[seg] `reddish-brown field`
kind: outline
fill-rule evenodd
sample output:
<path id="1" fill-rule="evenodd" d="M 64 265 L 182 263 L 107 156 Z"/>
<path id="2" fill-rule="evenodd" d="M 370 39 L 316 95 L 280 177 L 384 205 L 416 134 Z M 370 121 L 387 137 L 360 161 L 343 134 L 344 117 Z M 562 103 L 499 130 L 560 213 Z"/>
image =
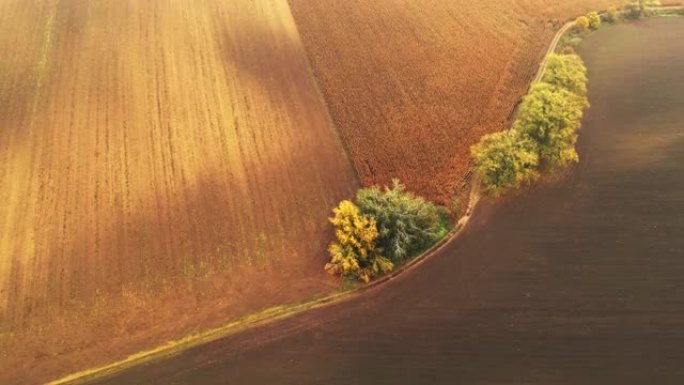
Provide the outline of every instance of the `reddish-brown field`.
<path id="1" fill-rule="evenodd" d="M 102 0 L 0 0 L 0 384 L 35 383 L 110 360 L 271 305 L 295 301 L 330 290 L 338 282 L 322 273 L 331 232 L 326 219 L 335 203 L 356 191 L 356 176 L 319 95 L 286 0 L 221 1 L 217 0 Z"/>
<path id="2" fill-rule="evenodd" d="M 443 203 L 448 202 L 465 181 L 469 163 L 469 147 L 483 135 L 503 128 L 517 101 L 525 92 L 552 37 L 564 21 L 590 10 L 604 9 L 620 0 L 531 0 L 513 1 L 491 0 L 472 1 L 456 0 L 386 0 L 378 1 L 356 0 L 288 0 L 333 118 L 341 132 L 363 184 L 388 184 L 392 178 L 400 178 L 410 189 Z"/>

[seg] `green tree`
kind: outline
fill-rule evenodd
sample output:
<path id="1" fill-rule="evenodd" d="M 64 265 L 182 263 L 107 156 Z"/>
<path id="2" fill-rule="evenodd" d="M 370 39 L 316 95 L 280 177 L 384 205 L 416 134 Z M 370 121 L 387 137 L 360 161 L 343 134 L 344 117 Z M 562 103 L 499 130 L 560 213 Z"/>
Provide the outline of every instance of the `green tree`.
<path id="1" fill-rule="evenodd" d="M 598 13 L 594 11 L 587 14 L 586 16 L 588 20 L 588 28 L 591 30 L 597 30 L 600 28 L 601 24 L 601 18 Z"/>
<path id="2" fill-rule="evenodd" d="M 325 267 L 326 271 L 331 274 L 368 282 L 375 276 L 392 271 L 394 264 L 381 254 L 382 250 L 376 246 L 376 242 L 379 235 L 376 224 L 375 219 L 361 214 L 358 207 L 351 201 L 346 200 L 341 202 L 339 206 L 333 210 L 335 216 L 329 220 L 334 225 L 337 242 L 332 243 L 329 248 L 331 260 Z"/>
<path id="3" fill-rule="evenodd" d="M 580 96 L 585 96 L 587 92 L 587 70 L 582 60 L 578 55 L 572 54 L 551 54 L 547 59 L 546 67 L 542 81 L 568 90 Z"/>
<path id="4" fill-rule="evenodd" d="M 519 117 L 514 125 L 514 129 L 521 135 L 536 143 L 540 161 L 552 167 L 562 167 L 571 162 L 577 162 L 579 159 L 574 147 L 577 139 L 577 132 L 583 112 L 583 108 L 587 106 L 586 98 L 581 97 L 566 89 L 545 83 L 538 83 L 533 85 L 531 91 L 524 99 L 521 105 Z"/>
<path id="5" fill-rule="evenodd" d="M 356 198 L 360 211 L 364 215 L 372 218 L 376 221 L 379 234 L 378 244 L 392 261 L 399 262 L 405 259 L 415 252 L 431 243 L 437 237 L 440 224 L 439 212 L 436 206 L 423 198 L 406 191 L 404 186 L 397 180 L 393 180 L 392 187 L 385 187 L 381 189 L 377 187 L 364 188 L 358 191 Z"/>
<path id="6" fill-rule="evenodd" d="M 481 178 L 481 185 L 486 193 L 496 196 L 510 189 L 519 187 L 524 183 L 536 179 L 538 175 L 536 169 L 539 162 L 538 154 L 535 149 L 535 144 L 528 139 L 519 136 L 517 132 L 512 130 L 485 135 L 479 143 L 470 148 L 473 160 L 473 167 L 475 171 Z"/>
<path id="7" fill-rule="evenodd" d="M 585 16 L 579 16 L 575 21 L 575 28 L 581 32 L 587 31 L 589 27 L 589 19 Z"/>

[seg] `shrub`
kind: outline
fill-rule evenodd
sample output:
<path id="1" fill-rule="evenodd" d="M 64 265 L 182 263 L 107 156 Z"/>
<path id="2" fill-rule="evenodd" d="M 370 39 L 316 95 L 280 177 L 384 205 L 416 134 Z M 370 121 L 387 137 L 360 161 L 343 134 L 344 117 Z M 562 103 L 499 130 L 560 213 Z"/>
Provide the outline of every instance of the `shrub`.
<path id="1" fill-rule="evenodd" d="M 560 51 L 560 53 L 566 55 L 575 54 L 576 52 L 574 48 L 570 46 L 564 46 Z"/>
<path id="2" fill-rule="evenodd" d="M 636 19 L 640 18 L 644 16 L 650 16 L 651 12 L 649 8 L 659 6 L 660 2 L 657 0 L 630 0 L 625 7 L 625 17 L 632 19 Z"/>
<path id="3" fill-rule="evenodd" d="M 597 30 L 600 28 L 601 24 L 601 19 L 597 12 L 591 12 L 586 15 L 586 16 L 588 20 L 588 28 L 591 30 Z"/>
<path id="4" fill-rule="evenodd" d="M 570 51 L 574 52 L 575 48 L 576 48 L 580 45 L 582 41 L 582 37 L 575 34 L 564 34 L 559 43 L 557 51 L 560 52 Z"/>
<path id="5" fill-rule="evenodd" d="M 332 243 L 329 248 L 331 260 L 325 267 L 326 271 L 332 274 L 368 282 L 374 277 L 392 270 L 393 264 L 390 260 L 381 255 L 382 250 L 375 245 L 379 235 L 375 220 L 370 217 L 361 214 L 358 207 L 351 201 L 346 200 L 341 202 L 339 206 L 333 210 L 335 215 L 329 221 L 334 225 L 337 242 Z"/>
<path id="6" fill-rule="evenodd" d="M 604 21 L 612 24 L 617 22 L 620 18 L 620 16 L 619 12 L 615 6 L 609 8 L 603 16 Z"/>
<path id="7" fill-rule="evenodd" d="M 587 92 L 587 70 L 582 60 L 578 55 L 572 54 L 552 54 L 548 57 L 544 75 L 542 81 L 568 90 L 580 96 L 585 96 Z"/>
<path id="8" fill-rule="evenodd" d="M 487 193 L 496 196 L 511 188 L 516 188 L 528 181 L 534 180 L 538 175 L 536 171 L 539 160 L 534 143 L 527 139 L 521 137 L 514 131 L 505 131 L 484 136 L 478 144 L 474 145 L 471 149 L 474 170 L 480 176 L 483 189 Z"/>
<path id="9" fill-rule="evenodd" d="M 521 135 L 536 143 L 540 161 L 552 167 L 562 167 L 571 162 L 577 162 L 579 159 L 574 147 L 577 137 L 577 132 L 583 112 L 583 108 L 587 106 L 586 98 L 579 96 L 568 90 L 551 84 L 543 83 L 533 85 L 531 92 L 523 99 L 518 120 L 514 123 L 514 129 Z"/>
<path id="10" fill-rule="evenodd" d="M 440 225 L 440 219 L 439 212 L 436 206 L 422 198 L 405 191 L 405 187 L 396 180 L 393 180 L 392 187 L 381 189 L 377 187 L 364 188 L 357 192 L 357 201 L 361 213 L 375 220 L 379 233 L 378 245 L 382 248 L 391 261 L 398 262 L 405 259 L 415 252 L 428 245 L 437 238 Z"/>
<path id="11" fill-rule="evenodd" d="M 581 32 L 587 31 L 589 27 L 589 19 L 585 16 L 581 16 L 576 19 L 575 24 L 575 29 Z"/>

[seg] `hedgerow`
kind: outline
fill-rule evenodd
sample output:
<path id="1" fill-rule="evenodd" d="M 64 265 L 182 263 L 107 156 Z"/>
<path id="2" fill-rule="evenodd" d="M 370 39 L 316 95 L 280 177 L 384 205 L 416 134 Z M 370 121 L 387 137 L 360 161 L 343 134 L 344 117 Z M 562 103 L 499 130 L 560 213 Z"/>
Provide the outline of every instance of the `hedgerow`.
<path id="1" fill-rule="evenodd" d="M 525 182 L 535 179 L 542 168 L 557 168 L 579 161 L 575 146 L 584 108 L 588 107 L 586 68 L 579 56 L 572 54 L 552 54 L 547 58 L 546 69 L 541 82 L 535 83 L 521 104 L 517 118 L 510 131 L 488 135 L 482 138 L 480 142 L 471 148 L 474 170 L 480 177 L 483 190 L 492 195 L 497 195 L 511 188 L 519 187 Z"/>

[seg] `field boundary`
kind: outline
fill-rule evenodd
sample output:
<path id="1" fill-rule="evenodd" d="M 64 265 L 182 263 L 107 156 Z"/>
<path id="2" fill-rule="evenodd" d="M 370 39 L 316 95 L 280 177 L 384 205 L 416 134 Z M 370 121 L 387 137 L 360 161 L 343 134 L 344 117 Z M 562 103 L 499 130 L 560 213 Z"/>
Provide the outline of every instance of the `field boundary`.
<path id="1" fill-rule="evenodd" d="M 354 179 L 357 187 L 361 185 L 361 178 L 354 161 L 349 148 L 338 126 L 334 120 L 330 111 L 330 107 L 319 83 L 320 82 L 312 64 L 309 51 L 306 48 L 300 32 L 299 27 L 294 17 L 289 1 L 288 6 L 289 16 L 292 20 L 295 27 L 295 31 L 299 39 L 299 43 L 304 51 L 304 55 L 306 59 L 306 65 L 308 73 L 319 100 L 323 106 L 329 128 L 332 131 L 335 138 L 344 153 L 349 167 L 352 171 L 354 175 Z"/>
<path id="2" fill-rule="evenodd" d="M 459 237 L 469 222 L 481 198 L 479 180 L 473 179 L 469 197 L 469 202 L 465 214 L 458 220 L 456 225 L 446 236 L 420 255 L 403 265 L 393 272 L 367 284 L 347 291 L 339 292 L 298 304 L 276 306 L 243 317 L 221 326 L 202 332 L 191 334 L 177 340 L 172 340 L 154 348 L 142 351 L 106 365 L 77 372 L 46 383 L 50 385 L 80 384 L 104 378 L 133 367 L 159 359 L 179 354 L 188 349 L 237 334 L 251 328 L 263 326 L 273 322 L 291 317 L 306 311 L 337 304 L 354 299 L 368 291 L 379 287 L 402 274 L 411 270 L 427 260 Z M 556 50 L 561 38 L 574 24 L 574 20 L 565 23 L 554 36 L 534 78 L 531 79 L 530 85 L 540 80 L 545 72 L 548 58 Z M 684 10 L 684 5 L 669 5 L 653 8 L 659 10 L 672 10 L 677 9 Z M 318 88 L 318 83 L 310 67 L 316 86 Z M 323 96 L 318 89 L 319 96 Z M 336 130 L 336 126 L 331 127 Z"/>
<path id="3" fill-rule="evenodd" d="M 170 341 L 155 348 L 135 353 L 123 359 L 104 366 L 88 369 L 74 373 L 47 383 L 51 385 L 81 384 L 110 376 L 114 374 L 139 365 L 159 359 L 175 355 L 185 350 L 210 342 L 231 336 L 251 328 L 261 326 L 297 315 L 302 312 L 340 303 L 351 300 L 372 289 L 379 287 L 406 272 L 414 268 L 452 242 L 456 240 L 468 223 L 480 199 L 480 185 L 478 180 L 474 178 L 469 195 L 469 202 L 465 213 L 457 222 L 456 226 L 441 240 L 421 254 L 391 273 L 369 283 L 348 291 L 333 294 L 317 299 L 299 304 L 277 306 L 244 317 L 219 327 L 202 332 L 189 335 L 178 340 Z M 568 22 L 555 36 L 540 65 L 537 77 L 542 77 L 549 54 L 553 53 L 562 35 L 573 22 Z"/>
<path id="4" fill-rule="evenodd" d="M 188 349 L 233 335 L 254 327 L 263 326 L 273 322 L 294 316 L 302 312 L 340 303 L 353 299 L 372 289 L 378 288 L 389 281 L 417 266 L 458 238 L 469 221 L 479 200 L 479 183 L 474 183 L 470 192 L 468 208 L 456 225 L 447 235 L 421 254 L 391 273 L 369 283 L 350 290 L 336 293 L 298 304 L 277 306 L 246 316 L 222 326 L 198 333 L 191 334 L 178 340 L 170 341 L 155 348 L 139 352 L 105 366 L 84 370 L 47 383 L 51 385 L 80 384 L 106 377 L 132 367 L 166 357 L 172 356 Z"/>

